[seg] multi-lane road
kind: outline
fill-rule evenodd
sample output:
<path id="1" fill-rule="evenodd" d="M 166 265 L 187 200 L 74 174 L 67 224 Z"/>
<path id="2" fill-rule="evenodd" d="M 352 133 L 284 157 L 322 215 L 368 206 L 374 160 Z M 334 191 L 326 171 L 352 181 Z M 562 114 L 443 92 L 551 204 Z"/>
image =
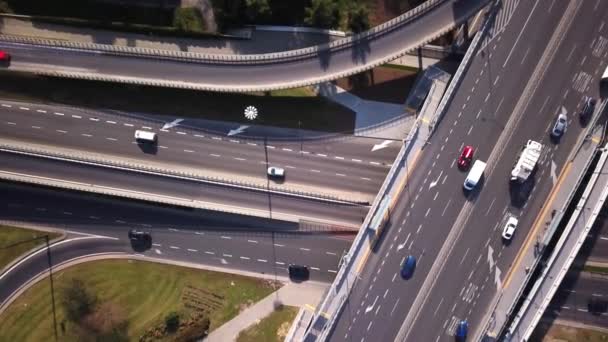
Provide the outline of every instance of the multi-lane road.
<path id="1" fill-rule="evenodd" d="M 118 157 L 143 163 L 172 165 L 176 168 L 230 181 L 255 182 L 266 178 L 266 165 L 286 168 L 287 176 L 284 183 L 274 185 L 318 193 L 337 194 L 365 199 L 373 198 L 383 180 L 400 146 L 398 142 L 392 142 L 384 148 L 372 151 L 374 145 L 382 143 L 379 139 L 335 135 L 313 140 L 290 139 L 273 137 L 243 138 L 237 135 L 227 136 L 229 125 L 223 134 L 216 132 L 211 133 L 204 130 L 179 126 L 162 131 L 163 123 L 100 111 L 35 104 L 29 104 L 0 101 L 0 135 L 4 138 L 61 148 L 74 149 L 84 152 L 92 152 L 111 157 Z M 136 129 L 155 131 L 159 134 L 159 143 L 155 149 L 136 144 L 133 136 Z"/>
<path id="2" fill-rule="evenodd" d="M 329 50 L 313 46 L 305 55 L 293 50 L 268 56 L 210 56 L 210 60 L 198 62 L 134 56 L 122 56 L 95 51 L 86 51 L 74 49 L 56 49 L 32 45 L 1 42 L 0 47 L 14 55 L 10 69 L 51 74 L 59 73 L 63 76 L 70 74 L 74 77 L 106 77 L 119 82 L 142 83 L 223 91 L 251 91 L 276 89 L 316 84 L 357 73 L 387 62 L 443 34 L 475 14 L 489 0 L 462 1 L 458 0 L 430 1 L 439 4 L 421 15 L 400 25 L 385 26 L 389 29 L 380 28 L 381 33 L 364 37 L 346 45 L 336 42 L 337 46 Z"/>
<path id="3" fill-rule="evenodd" d="M 600 1 L 578 2 L 552 2 L 546 7 L 542 1 L 519 3 L 509 24 L 483 44 L 484 48 L 477 53 L 447 113 L 427 148 L 421 154 L 407 185 L 377 246 L 370 254 L 332 333 L 331 340 L 363 341 L 368 340 L 447 341 L 453 338 L 455 326 L 460 319 L 467 319 L 471 327 L 470 334 L 475 335 L 491 301 L 503 283 L 509 281 L 508 271 L 530 231 L 538 229 L 535 219 L 563 168 L 567 156 L 583 131 L 577 117 L 584 94 L 598 97 L 599 79 L 606 62 L 605 42 L 608 28 L 604 24 L 607 4 Z M 510 195 L 509 173 L 519 151 L 528 138 L 540 141 L 546 146 L 527 201 L 514 201 Z M 476 146 L 476 158 L 489 162 L 480 188 L 467 196 L 461 186 L 465 176 L 455 168 L 455 160 L 464 144 Z M 563 106 L 568 116 L 568 130 L 560 142 L 551 141 L 548 134 L 554 119 Z M 519 227 L 511 244 L 502 243 L 500 236 L 508 212 L 519 218 Z M 419 259 L 413 279 L 405 281 L 399 275 L 400 265 L 409 253 Z"/>

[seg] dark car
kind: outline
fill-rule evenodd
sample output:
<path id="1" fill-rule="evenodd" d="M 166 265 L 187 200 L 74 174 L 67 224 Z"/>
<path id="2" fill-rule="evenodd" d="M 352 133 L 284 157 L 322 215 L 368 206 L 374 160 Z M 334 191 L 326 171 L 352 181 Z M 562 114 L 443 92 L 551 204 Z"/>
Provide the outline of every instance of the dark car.
<path id="1" fill-rule="evenodd" d="M 464 170 L 468 169 L 473 159 L 474 152 L 474 148 L 471 146 L 464 146 L 464 147 L 458 159 L 458 165 L 459 169 Z"/>
<path id="2" fill-rule="evenodd" d="M 412 277 L 416 267 L 416 258 L 412 255 L 408 255 L 410 256 L 407 256 L 401 268 L 401 274 L 402 278 L 406 279 L 410 279 Z"/>
<path id="3" fill-rule="evenodd" d="M 300 265 L 290 264 L 288 268 L 289 275 L 290 279 L 299 281 L 308 280 L 310 275 L 309 268 L 306 266 Z"/>
<path id="4" fill-rule="evenodd" d="M 466 341 L 466 339 L 468 331 L 468 323 L 466 320 L 462 320 L 458 323 L 455 334 L 456 341 L 462 342 Z"/>
<path id="5" fill-rule="evenodd" d="M 596 103 L 596 99 L 592 98 L 593 97 L 586 96 L 584 101 L 584 105 L 582 111 L 581 109 L 580 115 L 583 119 L 588 117 L 594 112 Z"/>
<path id="6" fill-rule="evenodd" d="M 592 297 L 589 299 L 588 306 L 588 311 L 593 314 L 598 315 L 602 314 L 608 311 L 608 301 L 597 297 Z"/>
<path id="7" fill-rule="evenodd" d="M 128 234 L 128 236 L 131 241 L 131 243 L 146 246 L 150 246 L 152 240 L 150 232 L 148 232 L 136 229 L 131 229 Z"/>

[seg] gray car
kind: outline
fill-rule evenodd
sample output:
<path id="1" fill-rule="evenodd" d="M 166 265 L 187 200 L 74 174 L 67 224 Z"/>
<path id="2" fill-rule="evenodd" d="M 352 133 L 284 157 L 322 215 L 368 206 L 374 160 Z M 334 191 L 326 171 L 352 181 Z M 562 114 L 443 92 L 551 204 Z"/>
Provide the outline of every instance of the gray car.
<path id="1" fill-rule="evenodd" d="M 562 136 L 566 129 L 567 123 L 567 116 L 564 114 L 559 114 L 553 127 L 551 134 L 553 137 L 557 138 Z"/>

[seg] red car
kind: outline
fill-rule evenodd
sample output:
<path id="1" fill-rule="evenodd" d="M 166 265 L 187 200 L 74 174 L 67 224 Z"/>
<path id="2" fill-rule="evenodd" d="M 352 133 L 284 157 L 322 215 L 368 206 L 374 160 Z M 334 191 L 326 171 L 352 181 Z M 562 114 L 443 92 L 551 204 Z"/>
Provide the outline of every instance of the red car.
<path id="1" fill-rule="evenodd" d="M 0 50 L 0 62 L 5 63 L 9 63 L 11 59 L 11 56 L 7 52 Z"/>
<path id="2" fill-rule="evenodd" d="M 470 165 L 473 159 L 474 152 L 474 148 L 471 146 L 465 146 L 462 151 L 461 155 L 458 159 L 458 167 L 462 170 L 467 170 Z"/>

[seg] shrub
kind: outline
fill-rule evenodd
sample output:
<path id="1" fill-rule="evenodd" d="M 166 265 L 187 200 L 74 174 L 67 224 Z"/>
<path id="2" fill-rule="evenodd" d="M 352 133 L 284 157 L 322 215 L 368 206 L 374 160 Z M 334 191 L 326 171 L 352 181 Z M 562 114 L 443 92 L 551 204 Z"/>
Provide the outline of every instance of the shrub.
<path id="1" fill-rule="evenodd" d="M 62 296 L 62 303 L 68 319 L 74 322 L 79 322 L 84 317 L 93 312 L 97 299 L 94 294 L 89 293 L 82 281 L 74 278 L 69 283 L 61 292 Z"/>
<path id="2" fill-rule="evenodd" d="M 176 8 L 174 14 L 173 22 L 173 26 L 177 29 L 183 32 L 204 32 L 204 26 L 202 18 L 199 12 L 196 8 Z"/>
<path id="3" fill-rule="evenodd" d="M 178 313 L 173 311 L 168 314 L 165 318 L 165 327 L 168 332 L 175 332 L 179 328 L 180 318 Z"/>

